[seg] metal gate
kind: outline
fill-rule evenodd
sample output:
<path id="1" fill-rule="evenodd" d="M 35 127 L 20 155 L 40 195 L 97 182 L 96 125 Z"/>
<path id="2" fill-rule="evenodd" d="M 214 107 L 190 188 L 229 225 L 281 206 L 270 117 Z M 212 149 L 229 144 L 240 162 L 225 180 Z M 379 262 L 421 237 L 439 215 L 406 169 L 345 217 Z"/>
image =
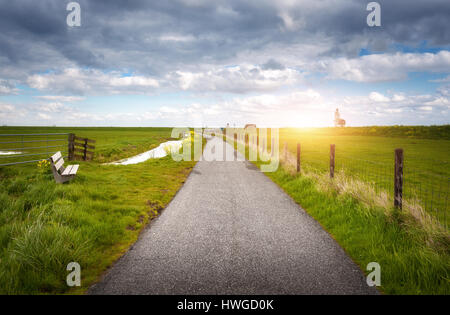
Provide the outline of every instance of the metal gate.
<path id="1" fill-rule="evenodd" d="M 39 134 L 0 134 L 0 166 L 5 166 L 30 163 L 34 163 L 48 158 L 56 152 L 61 151 L 62 155 L 66 157 L 68 156 L 68 147 L 69 133 L 41 133 Z"/>

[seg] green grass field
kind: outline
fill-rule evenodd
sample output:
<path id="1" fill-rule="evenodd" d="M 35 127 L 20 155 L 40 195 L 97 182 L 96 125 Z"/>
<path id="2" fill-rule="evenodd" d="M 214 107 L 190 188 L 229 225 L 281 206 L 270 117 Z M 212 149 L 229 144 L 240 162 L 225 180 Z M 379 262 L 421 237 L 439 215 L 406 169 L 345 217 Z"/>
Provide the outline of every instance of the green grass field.
<path id="1" fill-rule="evenodd" d="M 404 186 L 403 190 L 404 198 L 422 207 L 435 218 L 444 225 L 450 226 L 449 206 L 448 202 L 450 171 L 449 157 L 450 153 L 450 128 L 442 127 L 415 127 L 398 127 L 399 131 L 395 132 L 393 127 L 341 128 L 306 129 L 280 129 L 280 147 L 282 148 L 287 141 L 289 151 L 294 157 L 296 153 L 297 143 L 301 143 L 301 167 L 319 172 L 329 172 L 330 150 L 330 144 L 336 144 L 336 153 L 335 162 L 337 172 L 344 171 L 347 175 L 372 184 L 375 189 L 380 192 L 386 192 L 392 197 L 393 192 L 394 162 L 394 150 L 401 147 L 404 151 Z M 361 135 L 371 130 L 376 130 L 370 135 Z M 443 136 L 441 140 L 436 139 L 437 135 Z M 434 139 L 425 139 L 426 135 Z M 446 130 L 446 134 L 441 130 Z M 395 136 L 385 136 L 391 134 Z"/>
<path id="2" fill-rule="evenodd" d="M 122 255 L 137 238 L 142 228 L 163 209 L 176 193 L 196 162 L 174 162 L 171 157 L 150 160 L 140 164 L 124 166 L 99 164 L 131 156 L 150 149 L 170 138 L 170 128 L 12 128 L 0 128 L 1 133 L 38 133 L 73 132 L 80 136 L 98 140 L 94 162 L 82 162 L 77 176 L 70 184 L 59 185 L 55 184 L 49 168 L 39 169 L 35 163 L 18 166 L 0 167 L 0 294 L 82 293 L 91 284 L 118 258 Z M 66 284 L 66 265 L 74 260 L 81 265 L 82 287 L 69 290 Z"/>

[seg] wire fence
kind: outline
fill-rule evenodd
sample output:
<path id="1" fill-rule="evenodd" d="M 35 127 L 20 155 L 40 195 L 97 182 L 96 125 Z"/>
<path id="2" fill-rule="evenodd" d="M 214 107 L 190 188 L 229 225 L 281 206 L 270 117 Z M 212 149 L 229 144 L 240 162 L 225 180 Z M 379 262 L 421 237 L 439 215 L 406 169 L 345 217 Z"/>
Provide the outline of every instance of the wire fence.
<path id="1" fill-rule="evenodd" d="M 449 208 L 448 201 L 448 197 L 450 189 L 450 178 L 436 173 L 435 169 L 445 169 L 449 167 L 448 162 L 442 161 L 433 163 L 430 169 L 420 169 L 417 167 L 418 161 L 408 160 L 407 155 L 404 160 L 403 175 L 402 198 L 407 207 L 427 213 L 434 219 L 446 228 L 449 226 L 448 217 Z M 345 173 L 346 176 L 351 176 L 371 185 L 378 195 L 382 194 L 387 195 L 390 201 L 394 199 L 394 158 L 388 163 L 336 156 L 336 169 Z M 424 161 L 424 164 L 430 165 L 430 161 Z"/>
<path id="2" fill-rule="evenodd" d="M 448 170 L 450 165 L 445 161 L 432 161 L 428 164 L 432 167 L 420 169 L 411 166 L 411 161 L 405 159 L 404 182 L 404 195 L 406 199 L 413 203 L 414 207 L 421 207 L 435 219 L 447 228 L 450 226 L 448 197 L 450 190 L 450 177 L 438 173 L 435 171 L 441 169 Z"/>
<path id="3" fill-rule="evenodd" d="M 347 157 L 341 157 L 337 154 L 336 161 L 336 170 L 339 172 L 344 172 L 348 176 L 353 176 L 366 183 L 368 183 L 374 188 L 376 193 L 385 192 L 383 191 L 394 192 L 394 162 L 389 165 L 382 163 L 366 160 Z"/>
<path id="4" fill-rule="evenodd" d="M 332 158 L 331 149 L 327 152 L 311 146 L 305 147 L 301 146 L 299 159 L 293 147 L 298 147 L 291 142 L 289 147 L 286 143 L 280 151 L 280 157 L 283 161 L 282 165 L 287 165 L 291 170 L 296 168 L 297 163 L 300 163 L 299 168 L 301 172 L 328 173 L 336 178 L 342 176 L 364 184 L 366 188 L 371 190 L 379 200 L 383 199 L 386 205 L 391 206 L 395 204 L 396 193 L 400 195 L 400 209 L 401 207 L 417 216 L 425 216 L 446 229 L 450 227 L 449 204 L 448 200 L 450 189 L 450 179 L 448 175 L 450 163 L 446 161 L 436 161 L 429 159 L 420 160 L 408 156 L 408 151 L 402 160 L 401 179 L 401 187 L 396 187 L 395 174 L 395 163 L 394 152 L 389 156 L 380 154 L 377 161 L 352 157 L 349 152 L 341 152 L 338 146 Z M 331 171 L 331 163 L 334 167 Z M 395 189 L 401 188 L 399 192 Z"/>
<path id="5" fill-rule="evenodd" d="M 67 157 L 68 151 L 68 133 L 41 133 L 39 134 L 0 134 L 0 166 L 7 166 L 30 163 L 34 163 L 47 158 L 60 150 L 62 154 Z"/>

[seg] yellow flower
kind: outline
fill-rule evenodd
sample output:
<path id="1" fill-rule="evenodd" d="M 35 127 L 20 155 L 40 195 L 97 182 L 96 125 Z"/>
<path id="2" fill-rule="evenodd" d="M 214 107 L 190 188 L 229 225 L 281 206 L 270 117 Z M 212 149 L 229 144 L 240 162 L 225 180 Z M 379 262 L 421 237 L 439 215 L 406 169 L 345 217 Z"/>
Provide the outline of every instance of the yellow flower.
<path id="1" fill-rule="evenodd" d="M 46 160 L 42 160 L 37 163 L 38 168 L 43 169 L 43 168 L 47 168 L 50 164 L 50 162 Z"/>

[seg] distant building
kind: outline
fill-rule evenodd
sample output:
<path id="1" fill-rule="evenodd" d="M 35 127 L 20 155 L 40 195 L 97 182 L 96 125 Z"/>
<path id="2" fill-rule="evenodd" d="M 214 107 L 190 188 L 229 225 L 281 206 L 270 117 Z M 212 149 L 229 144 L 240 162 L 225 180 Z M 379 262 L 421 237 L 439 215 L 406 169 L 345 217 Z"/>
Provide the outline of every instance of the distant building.
<path id="1" fill-rule="evenodd" d="M 335 127 L 345 127 L 346 122 L 343 118 L 342 120 L 338 109 L 337 107 L 335 114 L 334 115 L 334 123 Z"/>

